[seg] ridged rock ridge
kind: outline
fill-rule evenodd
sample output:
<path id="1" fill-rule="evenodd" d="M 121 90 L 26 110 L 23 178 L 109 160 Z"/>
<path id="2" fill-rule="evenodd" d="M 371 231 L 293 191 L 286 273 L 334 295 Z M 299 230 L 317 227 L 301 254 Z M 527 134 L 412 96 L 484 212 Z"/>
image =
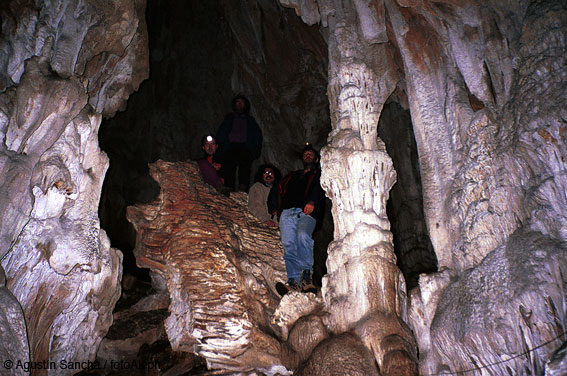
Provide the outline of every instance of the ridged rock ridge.
<path id="1" fill-rule="evenodd" d="M 202 181 L 198 167 L 194 162 L 170 162 L 158 161 L 150 165 L 150 174 L 160 185 L 161 191 L 157 199 L 146 205 L 138 205 L 128 208 L 128 218 L 135 226 L 137 233 L 135 253 L 139 267 L 149 268 L 165 280 L 171 298 L 170 315 L 166 321 L 166 330 L 173 349 L 196 353 L 206 358 L 209 368 L 242 372 L 281 365 L 281 344 L 275 335 L 282 331 L 270 321 L 280 301 L 274 286 L 277 281 L 285 281 L 285 269 L 280 237 L 277 230 L 261 223 L 247 211 L 246 194 L 233 193 L 230 198 L 223 196 Z"/>

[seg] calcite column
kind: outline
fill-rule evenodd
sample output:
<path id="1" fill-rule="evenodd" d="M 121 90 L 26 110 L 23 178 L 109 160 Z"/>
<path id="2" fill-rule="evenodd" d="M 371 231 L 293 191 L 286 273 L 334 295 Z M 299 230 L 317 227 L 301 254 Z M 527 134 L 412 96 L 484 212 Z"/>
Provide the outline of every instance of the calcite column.
<path id="1" fill-rule="evenodd" d="M 383 142 L 377 137 L 377 127 L 383 104 L 396 87 L 396 75 L 390 71 L 381 71 L 375 63 L 368 64 L 360 60 L 360 56 L 379 56 L 383 63 L 390 59 L 387 47 L 377 44 L 370 46 L 356 33 L 355 9 L 343 9 L 344 12 L 329 20 L 330 82 L 328 91 L 331 107 L 333 129 L 329 138 L 330 144 L 322 150 L 322 185 L 334 204 L 332 209 L 335 227 L 334 240 L 329 246 L 327 264 L 328 275 L 323 278 L 322 293 L 326 307 L 330 314 L 328 325 L 335 334 L 351 330 L 355 331 L 369 349 L 373 352 L 381 372 L 386 375 L 397 369 L 398 374 L 415 374 L 415 345 L 411 334 L 404 322 L 406 303 L 405 283 L 401 271 L 397 267 L 390 224 L 386 215 L 386 205 L 389 192 L 396 179 L 396 174 Z"/>

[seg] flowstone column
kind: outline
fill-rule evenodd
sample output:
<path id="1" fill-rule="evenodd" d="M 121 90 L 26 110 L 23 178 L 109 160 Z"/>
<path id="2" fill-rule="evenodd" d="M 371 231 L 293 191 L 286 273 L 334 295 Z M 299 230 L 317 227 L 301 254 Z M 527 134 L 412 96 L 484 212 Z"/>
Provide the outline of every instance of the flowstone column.
<path id="1" fill-rule="evenodd" d="M 356 39 L 348 21 L 330 25 L 334 33 L 329 42 L 329 51 L 339 51 L 331 56 L 329 95 L 331 106 L 333 129 L 329 137 L 329 145 L 322 150 L 322 185 L 334 204 L 332 209 L 335 227 L 334 240 L 328 248 L 327 273 L 323 280 L 322 293 L 326 308 L 330 314 L 328 325 L 335 334 L 352 331 L 358 335 L 367 348 L 373 352 L 382 375 L 397 374 L 411 375 L 416 373 L 415 340 L 404 321 L 406 316 L 406 295 L 404 278 L 396 265 L 396 257 L 393 250 L 393 240 L 386 212 L 386 205 L 390 189 L 397 179 L 391 159 L 386 152 L 383 142 L 377 138 L 377 126 L 384 101 L 396 86 L 391 73 L 385 72 L 381 75 L 348 53 L 356 50 Z"/>
<path id="2" fill-rule="evenodd" d="M 322 185 L 332 200 L 335 231 L 334 240 L 328 248 L 327 273 L 323 280 L 322 292 L 326 308 L 330 312 L 329 325 L 331 330 L 337 334 L 353 329 L 373 353 L 383 375 L 389 374 L 386 370 L 402 365 L 408 369 L 407 374 L 414 374 L 414 362 L 415 344 L 411 333 L 403 321 L 406 315 L 406 296 L 404 279 L 396 264 L 389 222 L 386 216 L 386 204 L 389 191 L 395 182 L 396 176 L 391 160 L 381 143 L 373 148 L 354 148 L 337 146 L 342 137 L 334 137 L 330 145 L 322 150 Z M 351 105 L 364 99 L 350 100 Z"/>

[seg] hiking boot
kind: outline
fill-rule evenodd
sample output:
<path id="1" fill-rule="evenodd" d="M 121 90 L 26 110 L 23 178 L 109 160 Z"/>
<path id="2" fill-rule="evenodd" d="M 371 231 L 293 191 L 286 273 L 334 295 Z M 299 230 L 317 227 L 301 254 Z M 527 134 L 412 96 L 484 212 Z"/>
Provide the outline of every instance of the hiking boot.
<path id="1" fill-rule="evenodd" d="M 317 289 L 312 280 L 312 275 L 311 271 L 307 270 L 302 271 L 301 280 L 301 291 L 305 293 L 306 293 L 310 292 L 315 294 L 317 293 Z"/>
<path id="2" fill-rule="evenodd" d="M 282 296 L 286 294 L 291 291 L 298 291 L 298 292 L 302 291 L 301 287 L 295 280 L 291 279 L 289 279 L 286 285 L 280 282 L 277 282 L 275 286 L 276 287 L 276 291 Z"/>

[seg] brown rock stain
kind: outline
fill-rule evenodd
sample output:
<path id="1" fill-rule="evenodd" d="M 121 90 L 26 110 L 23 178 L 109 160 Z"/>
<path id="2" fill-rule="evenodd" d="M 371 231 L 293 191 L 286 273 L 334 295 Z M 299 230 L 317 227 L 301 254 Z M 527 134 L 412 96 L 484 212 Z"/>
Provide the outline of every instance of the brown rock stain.
<path id="1" fill-rule="evenodd" d="M 540 136 L 548 143 L 558 144 L 557 138 L 556 140 L 547 130 L 543 129 L 539 129 L 537 132 L 539 136 Z"/>
<path id="2" fill-rule="evenodd" d="M 416 13 L 410 8 L 402 8 L 401 13 L 405 18 L 408 25 L 408 30 L 404 37 L 406 46 L 413 62 L 420 71 L 427 73 L 438 71 L 441 68 L 440 63 L 442 50 L 437 33 L 427 22 L 424 17 Z"/>

